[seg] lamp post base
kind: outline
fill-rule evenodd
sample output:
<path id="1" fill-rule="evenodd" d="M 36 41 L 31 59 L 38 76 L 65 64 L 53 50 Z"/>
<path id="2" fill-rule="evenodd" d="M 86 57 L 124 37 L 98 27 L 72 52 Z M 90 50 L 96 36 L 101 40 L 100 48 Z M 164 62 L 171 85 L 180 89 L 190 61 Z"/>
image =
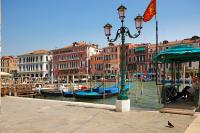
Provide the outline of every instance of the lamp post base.
<path id="1" fill-rule="evenodd" d="M 126 112 L 130 111 L 130 99 L 126 100 L 117 100 L 116 103 L 116 111 L 119 112 Z"/>

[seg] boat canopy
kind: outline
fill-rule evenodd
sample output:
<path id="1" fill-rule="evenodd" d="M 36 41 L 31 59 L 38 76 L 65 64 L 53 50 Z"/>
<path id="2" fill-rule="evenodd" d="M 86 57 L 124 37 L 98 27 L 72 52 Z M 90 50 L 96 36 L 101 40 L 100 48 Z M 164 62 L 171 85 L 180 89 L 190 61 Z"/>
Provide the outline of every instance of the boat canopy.
<path id="1" fill-rule="evenodd" d="M 0 75 L 3 76 L 11 77 L 12 75 L 12 74 L 4 72 L 0 72 Z"/>
<path id="2" fill-rule="evenodd" d="M 200 61 L 200 48 L 196 47 L 189 46 L 184 44 L 179 44 L 161 52 L 154 58 L 155 60 L 161 63 L 166 63 L 177 62 L 181 63 L 191 61 Z"/>

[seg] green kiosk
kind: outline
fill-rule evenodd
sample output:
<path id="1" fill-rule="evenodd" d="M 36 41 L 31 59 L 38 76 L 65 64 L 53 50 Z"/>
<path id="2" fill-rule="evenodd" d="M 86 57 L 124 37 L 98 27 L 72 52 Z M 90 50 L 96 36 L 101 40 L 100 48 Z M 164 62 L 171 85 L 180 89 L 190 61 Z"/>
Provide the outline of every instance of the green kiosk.
<path id="1" fill-rule="evenodd" d="M 158 78 L 159 84 L 158 83 L 156 84 L 161 86 L 160 100 L 163 105 L 164 105 L 162 109 L 159 111 L 163 112 L 174 113 L 187 114 L 191 114 L 193 115 L 195 111 L 199 109 L 200 102 L 199 98 L 200 86 L 200 82 L 199 80 L 198 88 L 195 92 L 195 95 L 189 100 L 184 99 L 180 98 L 180 99 L 174 101 L 170 101 L 170 97 L 172 97 L 176 96 L 177 92 L 179 92 L 183 89 L 181 85 L 182 81 L 183 83 L 183 77 L 180 81 L 181 76 L 180 75 L 184 75 L 185 78 L 185 73 L 183 74 L 183 71 L 181 71 L 183 64 L 190 62 L 197 62 L 198 66 L 198 70 L 197 74 L 192 76 L 198 76 L 200 80 L 200 48 L 187 45 L 183 44 L 179 44 L 179 45 L 174 46 L 161 52 L 154 58 L 156 62 L 156 65 L 161 64 L 164 68 L 162 74 L 160 71 L 160 78 Z M 170 75 L 171 79 L 167 79 L 166 72 L 166 65 L 170 64 L 169 73 L 171 73 Z M 184 78 L 184 82 L 185 84 L 185 80 Z"/>

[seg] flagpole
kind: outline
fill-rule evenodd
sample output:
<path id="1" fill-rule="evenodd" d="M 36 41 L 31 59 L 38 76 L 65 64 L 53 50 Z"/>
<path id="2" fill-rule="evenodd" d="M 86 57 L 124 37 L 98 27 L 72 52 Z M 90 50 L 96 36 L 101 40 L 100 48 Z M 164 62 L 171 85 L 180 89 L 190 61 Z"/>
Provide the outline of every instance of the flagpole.
<path id="1" fill-rule="evenodd" d="M 156 8 L 155 19 L 156 20 L 156 56 L 158 54 L 158 21 L 157 21 L 157 5 L 156 6 L 155 8 Z M 156 3 L 157 4 L 157 3 Z"/>
<path id="2" fill-rule="evenodd" d="M 158 27 L 157 14 L 157 3 L 154 4 L 156 4 L 155 8 L 156 12 L 155 14 L 156 26 L 156 57 L 158 53 Z M 158 83 L 158 63 L 156 60 L 156 86 Z"/>
<path id="3" fill-rule="evenodd" d="M 156 57 L 158 53 L 158 22 L 155 14 L 156 26 Z M 157 83 L 158 81 L 158 62 L 156 60 L 156 84 L 159 84 Z"/>
<path id="4" fill-rule="evenodd" d="M 155 14 L 156 26 L 156 47 L 155 56 L 157 56 L 158 52 L 158 22 L 156 17 L 157 13 L 156 4 L 156 0 L 151 0 L 150 4 L 148 6 L 143 15 L 143 21 L 146 22 L 151 20 L 154 16 Z M 155 61 L 155 63 L 152 59 L 152 62 L 155 66 L 156 82 L 157 88 L 157 93 L 159 96 L 159 90 L 158 85 L 161 85 L 159 84 L 158 83 L 158 61 Z"/>
<path id="5" fill-rule="evenodd" d="M 158 84 L 158 61 L 156 61 L 156 82 L 157 88 L 158 102 L 161 103 L 160 90 L 160 86 L 159 85 L 161 84 Z M 156 8 L 156 12 L 155 16 L 156 24 L 156 57 L 158 54 L 158 27 L 157 14 L 157 5 Z"/>
<path id="6" fill-rule="evenodd" d="M 156 18 L 156 17 L 155 15 L 156 25 L 156 56 L 158 53 L 158 22 Z"/>

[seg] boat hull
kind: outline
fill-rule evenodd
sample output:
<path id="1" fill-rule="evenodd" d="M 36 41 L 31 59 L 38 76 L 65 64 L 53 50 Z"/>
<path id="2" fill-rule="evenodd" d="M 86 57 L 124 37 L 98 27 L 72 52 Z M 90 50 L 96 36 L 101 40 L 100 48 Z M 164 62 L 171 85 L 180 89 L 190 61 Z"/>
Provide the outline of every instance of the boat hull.
<path id="1" fill-rule="evenodd" d="M 105 97 L 106 98 L 118 95 L 118 92 L 107 92 L 109 93 L 105 92 L 105 96 L 104 93 L 90 92 L 86 92 L 82 91 L 80 92 L 75 92 L 74 94 L 75 98 L 79 98 L 92 99 L 103 99 Z"/>
<path id="2" fill-rule="evenodd" d="M 74 96 L 74 92 L 66 92 L 62 91 L 63 96 L 66 97 L 73 97 Z"/>
<path id="3" fill-rule="evenodd" d="M 62 96 L 62 95 L 61 91 L 57 90 L 41 90 L 40 92 L 43 96 L 47 97 L 45 96 Z"/>

